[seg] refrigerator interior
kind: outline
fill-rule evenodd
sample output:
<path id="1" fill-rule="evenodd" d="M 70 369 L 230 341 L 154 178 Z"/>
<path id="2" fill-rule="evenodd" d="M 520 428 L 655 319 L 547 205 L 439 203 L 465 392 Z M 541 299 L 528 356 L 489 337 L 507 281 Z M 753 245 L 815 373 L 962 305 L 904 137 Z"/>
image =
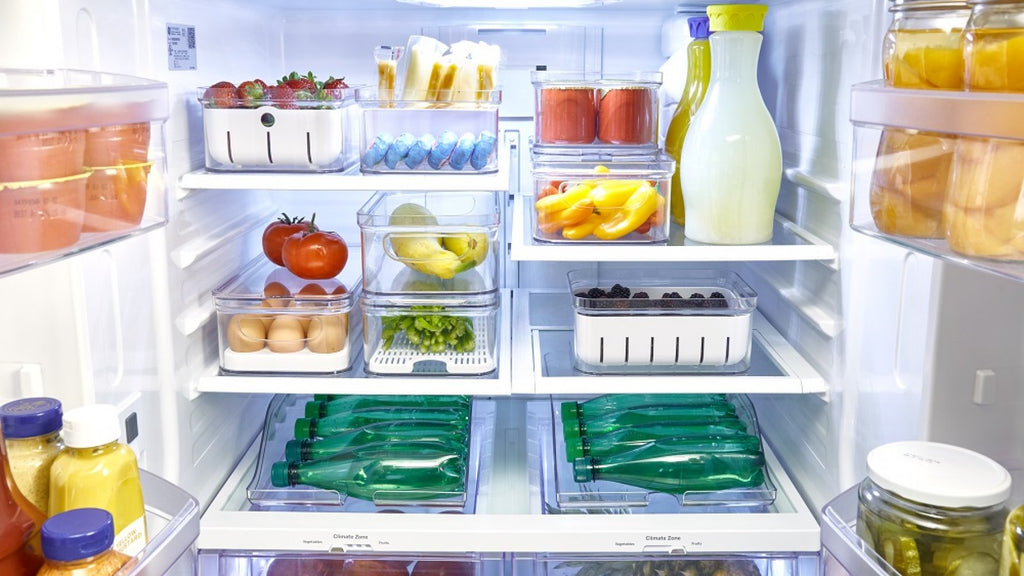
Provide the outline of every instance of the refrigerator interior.
<path id="1" fill-rule="evenodd" d="M 76 257 L 0 278 L 8 330 L 0 334 L 0 398 L 52 394 L 68 407 L 96 401 L 117 403 L 125 417 L 136 412 L 141 430 L 131 442 L 143 467 L 185 488 L 216 515 L 218 502 L 239 498 L 229 488 L 243 477 L 272 392 L 289 392 L 286 378 L 279 390 L 230 393 L 200 391 L 217 369 L 217 329 L 211 291 L 260 253 L 259 238 L 265 224 L 281 212 L 311 214 L 359 248 L 355 213 L 373 191 L 352 189 L 281 190 L 270 177 L 265 185 L 181 185 L 204 164 L 204 149 L 197 89 L 223 79 L 273 78 L 292 70 L 341 75 L 353 84 L 374 82 L 373 45 L 403 45 L 408 35 L 424 33 L 446 40 L 475 37 L 504 46 L 500 120 L 511 148 L 504 239 L 516 243 L 516 201 L 529 194 L 533 93 L 528 74 L 537 65 L 615 72 L 658 69 L 667 60 L 663 25 L 674 16 L 676 1 L 638 0 L 578 10 L 437 9 L 388 1 L 306 0 L 302 2 L 14 0 L 0 8 L 0 40 L 5 66 L 82 68 L 134 74 L 167 82 L 172 106 L 166 129 L 168 220 L 166 227 Z M 758 293 L 758 312 L 821 379 L 814 392 L 752 394 L 764 437 L 811 514 L 863 477 L 866 452 L 884 442 L 915 437 L 960 444 L 992 456 L 1014 472 L 1024 468 L 1019 422 L 1022 333 L 1015 329 L 1024 313 L 1019 283 L 951 265 L 856 233 L 849 228 L 853 129 L 849 121 L 850 87 L 881 76 L 880 43 L 889 19 L 886 1 L 774 0 L 769 3 L 759 70 L 760 89 L 780 131 L 785 171 L 778 206 L 779 225 L 819 244 L 829 256 L 803 259 L 758 252 L 697 252 L 692 263 L 683 250 L 673 267 L 723 266 L 739 272 Z M 493 530 L 497 516 L 531 510 L 539 490 L 531 481 L 529 405 L 547 397 L 536 393 L 538 366 L 522 365 L 524 341 L 511 334 L 498 354 L 512 367 L 497 379 L 516 395 L 496 394 L 495 453 L 482 511 L 465 519 L 442 517 L 444 535 Z M 586 252 L 580 262 L 557 250 L 541 250 L 527 243 L 509 247 L 502 274 L 510 308 L 540 292 L 566 290 L 565 273 L 572 268 L 601 266 L 598 252 Z M 196 70 L 168 70 L 167 25 L 195 26 Z M 367 530 L 375 534 L 434 529 L 414 518 L 366 518 Z M 565 526 L 611 535 L 641 528 L 637 516 Z M 635 390 L 634 380 L 607 378 L 597 390 L 593 380 L 567 384 L 577 393 Z M 635 259 L 656 268 L 669 259 L 641 250 Z M 539 552 L 561 552 L 557 538 L 545 543 L 526 538 L 523 547 L 553 547 Z M 421 393 L 422 385 L 381 383 L 381 389 Z M 508 522 L 517 533 L 532 530 L 528 516 Z M 453 540 L 439 539 L 430 550 L 461 549 Z M 534 570 L 560 575 L 553 564 L 537 561 Z M 668 70 L 665 86 L 679 86 L 678 70 Z M 806 560 L 797 560 L 793 568 L 809 574 Z M 378 390 L 367 379 L 360 391 Z"/>

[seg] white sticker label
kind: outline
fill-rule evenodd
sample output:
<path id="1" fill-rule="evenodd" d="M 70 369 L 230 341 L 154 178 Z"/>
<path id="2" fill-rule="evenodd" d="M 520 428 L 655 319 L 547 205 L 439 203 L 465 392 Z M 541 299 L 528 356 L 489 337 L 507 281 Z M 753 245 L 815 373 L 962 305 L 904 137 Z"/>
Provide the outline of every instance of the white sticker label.
<path id="1" fill-rule="evenodd" d="M 139 554 L 145 546 L 147 542 L 147 537 L 145 520 L 145 516 L 143 515 L 122 530 L 116 535 L 112 548 L 129 556 L 135 556 Z"/>
<path id="2" fill-rule="evenodd" d="M 170 70 L 196 70 L 197 64 L 195 26 L 167 23 L 167 30 L 168 66 Z"/>

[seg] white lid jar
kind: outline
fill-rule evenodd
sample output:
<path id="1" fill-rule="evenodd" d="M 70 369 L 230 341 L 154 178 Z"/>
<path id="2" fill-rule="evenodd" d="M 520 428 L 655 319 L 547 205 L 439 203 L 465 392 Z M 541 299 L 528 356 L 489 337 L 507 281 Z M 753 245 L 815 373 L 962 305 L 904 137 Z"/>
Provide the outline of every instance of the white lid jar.
<path id="1" fill-rule="evenodd" d="M 1011 480 L 1008 471 L 990 458 L 960 447 L 933 442 L 907 441 L 883 445 L 871 451 L 867 457 L 868 477 L 860 484 L 857 531 L 881 557 L 901 574 L 956 574 L 969 567 L 972 573 L 995 573 L 999 560 L 1002 528 L 1007 514 L 1005 503 L 1010 494 Z"/>

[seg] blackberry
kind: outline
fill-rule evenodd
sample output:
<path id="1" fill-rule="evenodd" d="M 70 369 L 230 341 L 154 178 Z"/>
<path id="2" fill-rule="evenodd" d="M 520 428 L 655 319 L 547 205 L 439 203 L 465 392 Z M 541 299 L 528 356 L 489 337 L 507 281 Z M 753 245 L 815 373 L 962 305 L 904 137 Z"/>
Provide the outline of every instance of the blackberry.
<path id="1" fill-rule="evenodd" d="M 719 299 L 724 299 L 725 297 L 723 293 L 716 291 L 711 293 L 710 298 Z"/>
<path id="2" fill-rule="evenodd" d="M 631 298 L 638 299 L 648 299 L 649 297 L 648 293 L 643 291 L 640 291 L 633 294 Z"/>
<path id="3" fill-rule="evenodd" d="M 606 296 L 606 292 L 600 288 L 595 287 L 590 289 L 587 293 L 587 297 L 595 299 L 597 298 L 601 298 Z"/>
<path id="4" fill-rule="evenodd" d="M 694 292 L 696 293 L 692 293 L 689 297 L 691 299 L 704 299 L 705 297 L 702 293 Z"/>
<path id="5" fill-rule="evenodd" d="M 608 297 L 613 298 L 629 298 L 630 293 L 629 289 L 621 285 L 616 283 L 612 287 L 608 293 Z"/>
<path id="6" fill-rule="evenodd" d="M 662 299 L 666 299 L 673 298 L 672 293 L 668 292 L 664 292 L 661 297 Z"/>
<path id="7" fill-rule="evenodd" d="M 574 296 L 578 298 L 587 298 L 589 294 L 585 291 L 575 292 Z"/>
<path id="8" fill-rule="evenodd" d="M 709 305 L 713 308 L 727 308 L 728 304 L 723 293 L 715 291 L 710 296 Z"/>

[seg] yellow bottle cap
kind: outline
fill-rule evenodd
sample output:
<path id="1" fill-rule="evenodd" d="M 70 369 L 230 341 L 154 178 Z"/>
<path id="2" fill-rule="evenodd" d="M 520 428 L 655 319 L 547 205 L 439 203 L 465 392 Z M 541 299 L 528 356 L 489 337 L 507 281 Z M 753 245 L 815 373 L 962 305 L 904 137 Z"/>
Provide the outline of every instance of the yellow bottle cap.
<path id="1" fill-rule="evenodd" d="M 728 5 L 708 5 L 707 12 L 710 22 L 710 32 L 727 31 L 762 31 L 765 17 L 768 9 L 767 5 L 755 4 L 732 4 Z"/>

